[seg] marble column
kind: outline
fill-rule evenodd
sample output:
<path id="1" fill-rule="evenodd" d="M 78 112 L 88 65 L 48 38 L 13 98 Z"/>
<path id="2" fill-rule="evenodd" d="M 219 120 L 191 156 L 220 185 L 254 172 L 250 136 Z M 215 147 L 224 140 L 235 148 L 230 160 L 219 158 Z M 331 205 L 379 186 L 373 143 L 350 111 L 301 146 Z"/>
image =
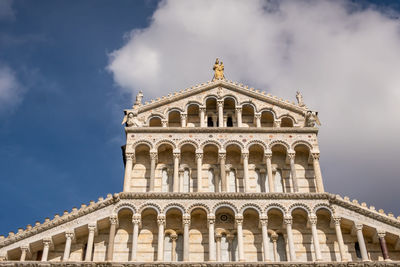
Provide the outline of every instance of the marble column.
<path id="1" fill-rule="evenodd" d="M 185 113 L 183 113 L 179 116 L 181 116 L 181 127 L 186 127 L 187 123 L 187 114 Z"/>
<path id="2" fill-rule="evenodd" d="M 296 254 L 294 245 L 294 241 L 292 229 L 292 217 L 290 216 L 285 216 L 284 219 L 284 223 L 286 227 L 287 234 L 287 238 L 289 249 L 289 253 L 291 263 L 292 262 L 296 261 Z"/>
<path id="3" fill-rule="evenodd" d="M 216 257 L 215 240 L 214 234 L 215 235 L 214 231 L 215 223 L 215 215 L 213 214 L 208 214 L 207 218 L 208 220 L 209 238 L 209 261 L 216 261 Z"/>
<path id="4" fill-rule="evenodd" d="M 318 153 L 312 153 L 313 161 L 313 165 L 315 177 L 316 183 L 316 188 L 317 192 L 321 193 L 325 192 L 321 173 L 320 165 L 319 160 L 320 154 Z"/>
<path id="5" fill-rule="evenodd" d="M 260 191 L 258 192 L 269 192 L 269 188 L 267 187 L 269 187 L 267 183 L 267 180 L 266 169 L 262 168 L 260 170 L 259 168 L 260 178 L 259 176 L 260 181 L 259 179 L 260 185 Z"/>
<path id="6" fill-rule="evenodd" d="M 363 224 L 357 223 L 354 226 L 356 230 L 357 237 L 359 245 L 362 258 L 362 261 L 369 261 L 368 255 L 364 239 L 362 231 L 363 227 Z"/>
<path id="7" fill-rule="evenodd" d="M 343 262 L 347 261 L 345 254 L 346 252 L 342 233 L 340 223 L 342 218 L 336 216 L 332 217 L 333 221 L 334 221 L 336 234 L 338 243 L 341 260 Z"/>
<path id="8" fill-rule="evenodd" d="M 380 246 L 382 253 L 382 255 L 385 261 L 387 261 L 389 260 L 389 256 L 387 247 L 385 238 L 386 232 L 384 231 L 378 231 L 377 233 L 379 240 Z"/>
<path id="9" fill-rule="evenodd" d="M 244 251 L 243 232 L 242 228 L 243 222 L 243 216 L 241 215 L 236 215 L 235 220 L 236 221 L 237 233 L 238 247 L 239 261 L 243 262 L 244 260 L 245 262 Z"/>
<path id="10" fill-rule="evenodd" d="M 92 253 L 93 249 L 94 239 L 96 228 L 96 223 L 92 223 L 88 224 L 88 232 L 89 230 L 87 245 L 85 257 L 84 261 L 91 261 L 92 259 Z"/>
<path id="11" fill-rule="evenodd" d="M 256 113 L 254 114 L 256 122 L 256 127 L 259 128 L 261 127 L 261 113 Z"/>
<path id="12" fill-rule="evenodd" d="M 52 240 L 51 238 L 44 238 L 43 241 L 43 251 L 41 261 L 44 262 L 48 261 L 48 256 L 50 248 L 50 247 Z"/>
<path id="13" fill-rule="evenodd" d="M 221 192 L 227 192 L 227 185 L 226 172 L 225 167 L 226 169 L 226 153 L 221 153 L 220 151 L 219 156 L 220 169 L 221 185 Z"/>
<path id="14" fill-rule="evenodd" d="M 150 186 L 149 190 L 150 192 L 154 192 L 155 182 L 155 174 L 156 162 L 158 157 L 158 153 L 153 151 L 151 152 L 150 153 L 150 161 L 151 159 L 150 166 Z"/>
<path id="15" fill-rule="evenodd" d="M 217 100 L 218 114 L 218 119 L 219 125 L 217 126 L 222 127 L 223 127 L 223 109 L 224 101 L 222 100 Z"/>
<path id="16" fill-rule="evenodd" d="M 158 237 L 157 256 L 157 261 L 163 261 L 164 259 L 164 229 L 166 221 L 165 219 L 165 215 L 161 215 L 161 214 L 157 216 L 158 230 Z"/>
<path id="17" fill-rule="evenodd" d="M 183 261 L 189 261 L 190 246 L 189 242 L 190 242 L 189 232 L 190 222 L 190 214 L 184 214 L 183 217 L 183 226 L 184 230 L 183 239 Z"/>
<path id="18" fill-rule="evenodd" d="M 295 161 L 295 153 L 293 152 L 289 152 L 288 155 L 290 162 L 291 173 L 293 185 L 293 191 L 297 193 L 298 191 L 299 193 L 298 183 L 296 174 Z"/>
<path id="19" fill-rule="evenodd" d="M 200 127 L 205 127 L 207 126 L 205 122 L 205 115 L 206 107 L 199 107 L 200 115 Z"/>
<path id="20" fill-rule="evenodd" d="M 249 192 L 249 185 L 248 168 L 248 163 L 249 153 L 247 152 L 242 152 L 243 165 L 244 177 L 243 176 L 244 182 L 244 192 Z"/>
<path id="21" fill-rule="evenodd" d="M 174 163 L 174 168 L 173 185 L 173 192 L 178 192 L 179 190 L 179 169 L 180 153 L 175 152 L 173 153 Z"/>
<path id="22" fill-rule="evenodd" d="M 109 239 L 108 243 L 106 259 L 107 261 L 111 261 L 113 260 L 114 244 L 115 237 L 117 225 L 118 223 L 118 216 L 114 215 L 113 215 L 109 217 L 110 223 Z"/>
<path id="23" fill-rule="evenodd" d="M 274 177 L 273 179 L 272 165 L 271 161 L 272 157 L 272 152 L 266 153 L 265 156 L 267 169 L 268 183 L 269 188 L 269 192 L 275 192 Z"/>
<path id="24" fill-rule="evenodd" d="M 67 231 L 65 234 L 66 239 L 65 246 L 64 250 L 63 261 L 67 261 L 69 260 L 71 248 L 72 240 L 74 237 L 74 232 L 72 229 L 71 231 Z"/>
<path id="25" fill-rule="evenodd" d="M 22 246 L 21 247 L 21 252 L 20 261 L 24 261 L 26 260 L 26 256 L 29 250 L 29 245 L 24 245 Z"/>
<path id="26" fill-rule="evenodd" d="M 260 223 L 262 231 L 263 250 L 264 254 L 264 261 L 268 262 L 269 260 L 270 262 L 269 249 L 269 242 L 267 226 L 268 224 L 268 217 L 265 215 L 261 215 L 260 218 Z"/>
<path id="27" fill-rule="evenodd" d="M 184 170 L 183 168 L 179 168 L 179 191 L 177 192 L 184 192 Z"/>
<path id="28" fill-rule="evenodd" d="M 135 154 L 131 153 L 126 153 L 126 160 L 125 169 L 124 182 L 123 191 L 125 192 L 129 191 L 131 176 Z"/>
<path id="29" fill-rule="evenodd" d="M 178 236 L 174 234 L 171 234 L 170 236 L 172 243 L 171 259 L 173 262 L 177 261 L 176 254 L 176 242 L 178 238 Z"/>
<path id="30" fill-rule="evenodd" d="M 197 192 L 201 192 L 202 190 L 202 165 L 203 153 L 196 153 L 197 165 Z"/>
<path id="31" fill-rule="evenodd" d="M 217 235 L 215 236 L 216 244 L 216 260 L 219 262 L 221 262 L 221 235 Z"/>
<path id="32" fill-rule="evenodd" d="M 242 107 L 236 107 L 237 123 L 237 127 L 242 127 Z"/>
<path id="33" fill-rule="evenodd" d="M 322 256 L 319 241 L 317 229 L 317 216 L 313 215 L 312 215 L 308 217 L 311 225 L 312 235 L 316 261 L 322 261 Z"/>
<path id="34" fill-rule="evenodd" d="M 275 234 L 273 234 L 272 236 L 271 234 L 271 239 L 273 243 L 273 249 L 274 257 L 273 261 L 276 261 L 274 262 L 278 261 L 277 246 L 277 241 L 279 236 Z"/>
<path id="35" fill-rule="evenodd" d="M 141 222 L 141 214 L 135 213 L 137 214 L 133 214 L 132 219 L 133 226 L 132 239 L 132 246 L 131 261 L 137 261 L 138 240 L 139 229 Z"/>

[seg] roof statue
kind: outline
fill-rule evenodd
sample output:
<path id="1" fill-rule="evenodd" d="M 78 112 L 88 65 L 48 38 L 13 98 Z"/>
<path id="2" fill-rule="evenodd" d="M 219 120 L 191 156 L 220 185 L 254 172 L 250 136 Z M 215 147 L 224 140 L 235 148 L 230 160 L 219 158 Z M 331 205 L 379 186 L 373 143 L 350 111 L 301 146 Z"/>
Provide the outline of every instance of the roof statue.
<path id="1" fill-rule="evenodd" d="M 143 94 L 142 90 L 141 92 L 140 90 L 136 96 L 136 100 L 134 106 L 138 106 L 137 107 L 142 105 Z"/>
<path id="2" fill-rule="evenodd" d="M 218 58 L 217 57 L 215 63 L 213 67 L 214 73 L 214 78 L 212 79 L 218 80 L 225 79 L 224 74 L 224 65 L 222 61 L 220 63 Z"/>
<path id="3" fill-rule="evenodd" d="M 298 91 L 296 93 L 296 97 L 298 104 L 300 107 L 304 107 L 305 106 L 302 94 Z"/>

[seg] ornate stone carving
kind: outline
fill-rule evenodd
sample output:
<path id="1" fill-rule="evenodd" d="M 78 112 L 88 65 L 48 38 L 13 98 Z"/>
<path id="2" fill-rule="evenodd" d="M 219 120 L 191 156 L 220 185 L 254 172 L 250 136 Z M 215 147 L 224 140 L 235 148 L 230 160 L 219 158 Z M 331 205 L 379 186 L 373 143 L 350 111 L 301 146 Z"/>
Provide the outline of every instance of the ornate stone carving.
<path id="1" fill-rule="evenodd" d="M 109 217 L 110 224 L 118 224 L 118 216 L 114 215 L 113 215 Z"/>
<path id="2" fill-rule="evenodd" d="M 312 225 L 316 225 L 317 223 L 317 216 L 313 215 L 310 215 L 309 218 L 309 220 Z"/>
<path id="3" fill-rule="evenodd" d="M 284 216 L 283 220 L 285 225 L 287 225 L 292 224 L 293 218 L 292 220 L 292 216 L 287 215 L 285 216 Z"/>
<path id="4" fill-rule="evenodd" d="M 165 215 L 161 214 L 159 216 L 158 214 L 157 221 L 158 225 L 162 224 L 165 225 L 166 221 Z"/>
<path id="5" fill-rule="evenodd" d="M 214 73 L 214 74 L 213 80 L 220 80 L 225 78 L 224 75 L 224 66 L 222 61 L 220 62 L 218 58 L 217 58 L 213 67 Z"/>

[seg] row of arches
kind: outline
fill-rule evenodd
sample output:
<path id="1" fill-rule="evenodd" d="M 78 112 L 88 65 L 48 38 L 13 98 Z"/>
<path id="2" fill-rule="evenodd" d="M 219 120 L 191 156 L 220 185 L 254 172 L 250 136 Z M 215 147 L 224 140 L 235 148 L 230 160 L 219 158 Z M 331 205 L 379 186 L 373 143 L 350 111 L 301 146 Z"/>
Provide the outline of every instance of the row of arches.
<path id="1" fill-rule="evenodd" d="M 286 146 L 280 143 L 275 143 L 271 146 L 271 150 L 267 151 L 262 143 L 252 143 L 247 151 L 243 149 L 243 144 L 232 142 L 226 145 L 225 149 L 221 151 L 219 146 L 211 142 L 205 145 L 201 151 L 192 143 L 183 144 L 178 151 L 169 141 L 158 145 L 156 151 L 151 149 L 147 143 L 135 145 L 134 156 L 134 162 L 126 165 L 126 177 L 124 191 L 193 192 L 322 192 L 324 188 L 318 188 L 318 180 L 323 180 L 316 175 L 320 173 L 319 164 L 315 164 L 315 158 L 309 146 L 300 143 L 295 145 L 294 150 L 289 152 Z"/>
<path id="2" fill-rule="evenodd" d="M 238 106 L 235 97 L 227 96 L 221 100 L 210 95 L 205 101 L 204 105 L 194 102 L 189 102 L 184 110 L 177 107 L 171 108 L 164 114 L 154 113 L 149 116 L 146 121 L 148 126 L 153 127 L 293 127 L 297 122 L 295 118 L 289 114 L 283 114 L 278 117 L 273 109 L 263 109 L 257 112 L 255 105 L 250 102 L 245 102 Z"/>

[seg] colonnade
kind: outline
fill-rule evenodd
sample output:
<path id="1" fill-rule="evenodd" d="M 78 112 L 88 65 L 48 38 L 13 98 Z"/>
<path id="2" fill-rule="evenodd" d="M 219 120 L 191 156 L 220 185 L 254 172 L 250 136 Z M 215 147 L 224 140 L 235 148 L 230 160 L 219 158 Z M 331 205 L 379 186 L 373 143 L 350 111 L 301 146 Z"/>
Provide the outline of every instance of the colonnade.
<path id="1" fill-rule="evenodd" d="M 212 262 L 217 261 L 221 261 L 221 255 L 220 236 L 215 234 L 215 225 L 216 219 L 214 214 L 207 214 L 209 255 L 208 261 Z M 285 215 L 283 218 L 283 224 L 286 231 L 287 255 L 288 261 L 292 262 L 299 261 L 296 257 L 296 252 L 292 228 L 293 220 L 291 215 Z M 268 229 L 268 215 L 262 214 L 259 218 L 260 227 L 262 232 L 263 261 L 268 262 L 273 261 L 278 257 L 270 255 Z M 166 216 L 160 213 L 157 217 L 158 230 L 157 257 L 157 261 L 164 262 L 164 240 L 166 221 Z M 139 230 L 141 226 L 141 214 L 135 213 L 132 217 L 133 228 L 132 231 L 131 256 L 130 261 L 137 261 L 138 243 Z M 114 242 L 116 231 L 118 227 L 118 215 L 109 216 L 110 224 L 109 237 L 107 247 L 106 261 L 113 261 L 114 249 Z M 236 214 L 235 219 L 238 247 L 238 261 L 246 261 L 243 238 L 243 214 Z M 317 230 L 317 216 L 310 214 L 309 221 L 311 228 L 315 261 L 323 261 L 322 257 Z M 183 261 L 189 261 L 189 234 L 191 219 L 189 214 L 183 214 L 182 218 L 183 228 Z M 335 226 L 336 238 L 339 247 L 340 261 L 344 262 L 350 260 L 346 258 L 346 252 L 340 224 L 341 218 L 333 215 L 332 220 Z M 362 258 L 362 261 L 369 261 L 368 253 L 366 247 L 363 232 L 362 233 L 363 225 L 355 222 L 354 224 Z M 85 256 L 85 261 L 91 261 L 92 257 L 94 235 L 96 228 L 96 224 L 88 224 L 89 231 Z M 71 243 L 74 238 L 74 231 L 66 231 L 65 234 L 66 241 L 62 261 L 69 261 L 71 249 Z M 378 231 L 378 234 L 383 257 L 385 260 L 389 260 L 385 237 L 385 232 Z M 47 261 L 51 239 L 46 237 L 43 241 L 43 251 L 41 261 Z M 25 261 L 29 246 L 22 246 L 20 261 Z M 273 246 L 276 254 L 276 237 Z M 175 255 L 171 260 L 177 260 Z"/>
<path id="2" fill-rule="evenodd" d="M 173 151 L 173 192 L 179 192 L 181 187 L 180 184 L 183 178 L 180 174 L 181 155 L 180 151 Z M 220 177 L 215 177 L 218 179 L 216 183 L 217 184 L 221 183 L 221 192 L 228 192 L 228 185 L 226 171 L 226 151 L 219 151 L 218 155 L 220 170 Z M 124 180 L 124 192 L 129 191 L 130 181 L 135 157 L 135 153 L 126 153 L 126 160 Z M 319 153 L 311 153 L 312 157 L 315 176 L 316 192 L 324 192 L 319 160 Z M 275 192 L 275 183 L 273 173 L 271 160 L 272 156 L 272 152 L 264 153 L 264 162 L 267 172 L 269 192 Z M 249 151 L 242 151 L 241 153 L 243 170 L 244 192 L 250 192 L 249 187 Z M 158 155 L 157 151 L 150 151 L 150 175 L 149 192 L 154 192 L 155 180 L 155 172 Z M 287 154 L 289 161 L 291 176 L 293 187 L 293 192 L 299 192 L 298 179 L 296 174 L 295 161 L 295 152 L 293 151 Z M 202 176 L 203 152 L 196 151 L 195 157 L 197 169 L 197 188 L 198 192 L 202 192 L 202 184 L 201 186 Z M 216 192 L 219 192 L 219 186 L 215 187 Z"/>

